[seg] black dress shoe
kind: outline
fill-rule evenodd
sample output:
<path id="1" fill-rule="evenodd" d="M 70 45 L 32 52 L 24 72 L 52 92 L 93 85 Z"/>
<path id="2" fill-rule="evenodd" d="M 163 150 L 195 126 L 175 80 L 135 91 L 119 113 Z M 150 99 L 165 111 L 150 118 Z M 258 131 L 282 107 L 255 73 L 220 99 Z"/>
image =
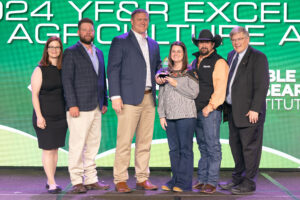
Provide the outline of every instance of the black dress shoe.
<path id="1" fill-rule="evenodd" d="M 229 182 L 222 184 L 220 182 L 219 187 L 224 190 L 229 190 L 234 187 L 238 185 L 239 184 L 237 184 L 233 182 Z"/>
<path id="2" fill-rule="evenodd" d="M 249 187 L 249 186 L 247 187 L 242 184 L 241 184 L 237 185 L 238 186 L 232 188 L 231 191 L 232 194 L 237 195 L 249 195 L 254 193 L 256 188 L 254 187 Z"/>
<path id="3" fill-rule="evenodd" d="M 56 185 L 56 189 L 60 191 L 62 191 L 62 188 L 58 185 Z M 48 186 L 47 182 L 45 188 L 48 189 L 49 189 L 49 184 Z"/>
<path id="4" fill-rule="evenodd" d="M 61 192 L 61 188 L 59 189 L 60 188 L 56 188 L 54 189 L 48 189 L 48 193 L 53 194 L 57 194 Z"/>
<path id="5" fill-rule="evenodd" d="M 58 185 L 56 185 L 56 189 L 60 192 L 62 191 L 62 188 Z"/>

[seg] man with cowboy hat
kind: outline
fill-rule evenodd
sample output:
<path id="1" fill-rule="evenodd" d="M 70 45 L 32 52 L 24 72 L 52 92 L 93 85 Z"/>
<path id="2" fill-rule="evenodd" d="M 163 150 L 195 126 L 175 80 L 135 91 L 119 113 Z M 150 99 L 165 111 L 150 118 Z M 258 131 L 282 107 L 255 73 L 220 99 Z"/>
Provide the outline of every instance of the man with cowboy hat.
<path id="1" fill-rule="evenodd" d="M 222 117 L 222 105 L 225 99 L 228 74 L 229 68 L 226 61 L 221 56 L 217 54 L 216 48 L 221 44 L 222 38 L 218 35 L 213 36 L 209 30 L 203 29 L 200 33 L 198 39 L 192 38 L 193 43 L 199 48 L 199 51 L 193 54 L 196 58 L 192 63 L 192 68 L 197 70 L 198 76 L 200 92 L 195 101 L 197 109 L 196 137 L 201 156 L 198 165 L 198 181 L 192 188 L 197 189 L 204 193 L 214 193 L 218 182 L 220 165 L 222 156 L 221 153 L 221 145 L 219 141 L 220 137 L 220 125 Z"/>

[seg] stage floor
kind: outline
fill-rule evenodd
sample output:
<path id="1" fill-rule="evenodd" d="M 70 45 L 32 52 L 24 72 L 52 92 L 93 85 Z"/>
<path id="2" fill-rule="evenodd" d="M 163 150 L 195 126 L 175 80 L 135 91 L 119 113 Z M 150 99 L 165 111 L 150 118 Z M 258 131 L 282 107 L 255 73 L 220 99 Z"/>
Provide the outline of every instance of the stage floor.
<path id="1" fill-rule="evenodd" d="M 112 187 L 106 191 L 89 191 L 85 194 L 69 194 L 68 192 L 71 188 L 68 172 L 66 168 L 61 168 L 57 170 L 56 177 L 57 184 L 59 184 L 63 189 L 62 193 L 56 195 L 48 194 L 45 188 L 46 179 L 43 170 L 40 168 L 1 168 L 0 169 L 0 199 L 7 199 L 11 200 L 18 199 L 44 200 L 57 199 L 71 200 L 76 199 L 90 199 L 131 200 L 145 199 L 156 200 L 186 200 L 190 199 L 217 200 L 248 199 L 263 200 L 300 199 L 300 171 L 293 172 L 279 171 L 261 170 L 258 177 L 257 184 L 257 189 L 255 193 L 251 195 L 232 195 L 228 192 L 218 188 L 216 193 L 209 195 L 200 193 L 196 191 L 179 193 L 171 192 L 166 192 L 161 190 L 153 191 L 145 191 L 135 190 L 131 193 L 125 194 L 120 194 L 115 191 L 112 178 L 112 169 L 97 170 L 101 181 L 103 181 Z M 154 169 L 152 170 L 150 179 L 152 183 L 161 186 L 170 178 L 170 171 Z M 232 171 L 222 170 L 220 173 L 220 182 L 225 181 L 229 179 Z M 134 170 L 129 170 L 130 178 L 128 182 L 129 187 L 135 188 Z M 196 180 L 196 171 L 194 175 L 194 180 Z"/>

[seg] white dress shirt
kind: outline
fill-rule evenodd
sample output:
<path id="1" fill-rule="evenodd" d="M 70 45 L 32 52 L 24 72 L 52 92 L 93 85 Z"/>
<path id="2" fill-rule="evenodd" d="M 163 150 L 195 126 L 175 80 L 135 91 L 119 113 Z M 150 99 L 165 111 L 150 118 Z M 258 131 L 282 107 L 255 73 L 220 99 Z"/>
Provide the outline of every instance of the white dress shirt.
<path id="1" fill-rule="evenodd" d="M 146 86 L 145 90 L 151 88 L 152 86 L 151 77 L 150 60 L 148 44 L 147 39 L 147 33 L 144 38 L 142 35 L 138 33 L 133 30 L 132 30 L 138 42 L 143 54 L 144 60 L 145 58 L 146 66 Z"/>
<path id="2" fill-rule="evenodd" d="M 248 46 L 243 52 L 239 53 L 239 56 L 237 64 L 232 76 L 230 83 L 228 83 L 229 85 L 228 93 L 226 97 L 226 102 L 231 105 L 232 104 L 231 91 L 232 85 L 234 81 L 236 74 L 238 68 L 240 63 L 244 56 L 248 48 Z M 236 52 L 232 59 L 230 65 L 230 69 L 234 60 L 237 55 L 237 54 Z"/>

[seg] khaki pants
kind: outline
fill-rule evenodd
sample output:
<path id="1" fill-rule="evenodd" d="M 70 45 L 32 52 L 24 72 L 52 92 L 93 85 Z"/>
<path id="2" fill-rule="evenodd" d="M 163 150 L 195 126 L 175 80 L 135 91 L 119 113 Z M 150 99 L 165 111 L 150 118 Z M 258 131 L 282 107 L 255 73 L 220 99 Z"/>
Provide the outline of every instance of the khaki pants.
<path id="1" fill-rule="evenodd" d="M 101 137 L 101 113 L 98 105 L 97 108 L 91 111 L 86 112 L 82 111 L 80 112 L 80 116 L 75 118 L 70 116 L 69 112 L 67 112 L 67 120 L 70 132 L 69 141 L 69 164 L 68 168 L 72 185 L 80 184 L 81 183 L 86 185 L 93 183 L 98 182 L 95 159 L 99 149 Z"/>
<path id="2" fill-rule="evenodd" d="M 142 103 L 136 106 L 130 105 L 125 104 L 122 110 L 122 112 L 117 114 L 118 120 L 117 141 L 115 158 L 114 165 L 114 183 L 116 184 L 119 182 L 126 182 L 128 179 L 128 168 L 130 163 L 131 145 L 134 134 L 136 131 L 135 158 L 135 169 L 137 182 L 142 182 L 148 179 L 150 173 L 149 168 L 150 151 L 153 134 L 154 121 L 155 115 L 155 108 L 153 102 L 153 98 L 151 93 L 145 94 Z"/>

